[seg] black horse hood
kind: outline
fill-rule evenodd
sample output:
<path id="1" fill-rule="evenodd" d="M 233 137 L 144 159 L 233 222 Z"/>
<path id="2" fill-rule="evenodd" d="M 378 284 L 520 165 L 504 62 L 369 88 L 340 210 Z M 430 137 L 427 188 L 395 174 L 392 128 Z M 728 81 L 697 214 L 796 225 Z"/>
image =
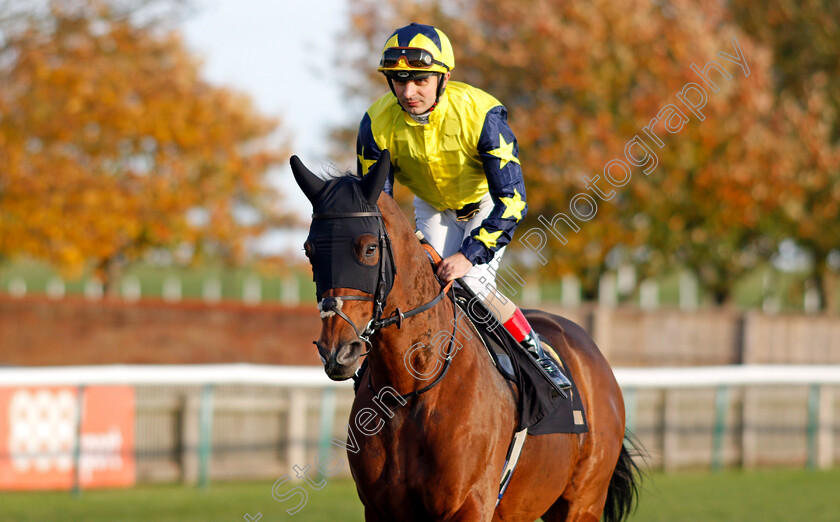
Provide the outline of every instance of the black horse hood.
<path id="1" fill-rule="evenodd" d="M 380 293 L 386 294 L 392 286 L 395 272 L 388 245 L 384 239 L 385 232 L 378 207 L 370 204 L 360 188 L 358 178 L 346 177 L 331 181 L 322 191 L 314 207 L 313 219 L 308 239 L 314 280 L 318 299 L 328 290 L 338 288 L 350 288 L 376 295 L 381 282 L 385 284 Z M 380 262 L 374 265 L 363 265 L 355 256 L 355 242 L 362 234 L 370 234 L 378 240 Z"/>

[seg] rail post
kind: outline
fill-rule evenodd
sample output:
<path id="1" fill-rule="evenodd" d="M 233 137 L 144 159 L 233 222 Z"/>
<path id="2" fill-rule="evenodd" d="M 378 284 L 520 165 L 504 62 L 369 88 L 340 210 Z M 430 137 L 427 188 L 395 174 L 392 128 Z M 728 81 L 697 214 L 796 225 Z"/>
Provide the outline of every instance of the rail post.
<path id="1" fill-rule="evenodd" d="M 72 492 L 74 496 L 80 496 L 82 488 L 81 483 L 82 441 L 83 422 L 84 416 L 84 406 L 85 384 L 79 384 L 76 390 L 76 401 L 75 434 L 73 450 L 73 481 Z"/>
<path id="2" fill-rule="evenodd" d="M 199 460 L 198 487 L 202 489 L 207 489 L 209 482 L 209 466 L 212 450 L 212 430 L 214 406 L 214 384 L 208 383 L 202 386 L 199 417 Z"/>
<path id="3" fill-rule="evenodd" d="M 336 407 L 336 393 L 334 387 L 326 387 L 322 389 L 321 398 L 321 403 L 319 429 L 318 455 L 322 455 L 323 452 L 331 446 L 331 441 L 333 434 L 333 429 Z M 318 467 L 318 471 L 319 481 L 323 474 Z"/>
<path id="4" fill-rule="evenodd" d="M 628 431 L 633 432 L 635 425 L 637 405 L 637 391 L 635 387 L 628 387 L 623 391 L 625 410 L 625 430 Z"/>
<path id="5" fill-rule="evenodd" d="M 729 405 L 729 387 L 726 385 L 720 385 L 717 389 L 715 400 L 715 419 L 713 431 L 712 460 L 712 470 L 717 471 L 723 468 L 723 445 L 726 432 L 726 416 Z"/>

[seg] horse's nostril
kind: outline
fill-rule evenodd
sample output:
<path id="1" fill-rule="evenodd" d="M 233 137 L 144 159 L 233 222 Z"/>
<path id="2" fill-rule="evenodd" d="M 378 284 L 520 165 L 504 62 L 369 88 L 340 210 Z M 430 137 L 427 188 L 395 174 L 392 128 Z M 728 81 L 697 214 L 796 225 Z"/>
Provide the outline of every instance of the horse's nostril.
<path id="1" fill-rule="evenodd" d="M 313 341 L 313 343 L 316 347 L 318 352 L 319 358 L 321 359 L 322 363 L 326 365 L 328 358 L 328 351 L 318 342 L 320 341 Z"/>
<path id="2" fill-rule="evenodd" d="M 359 339 L 355 340 L 345 344 L 338 350 L 336 357 L 336 362 L 342 365 L 349 365 L 355 362 L 363 351 L 365 345 L 363 341 Z"/>

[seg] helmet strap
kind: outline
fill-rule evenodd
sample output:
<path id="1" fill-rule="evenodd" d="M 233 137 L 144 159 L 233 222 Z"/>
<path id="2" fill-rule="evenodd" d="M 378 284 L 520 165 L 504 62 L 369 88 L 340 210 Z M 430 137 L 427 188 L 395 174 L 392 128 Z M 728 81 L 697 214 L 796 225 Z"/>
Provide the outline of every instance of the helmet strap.
<path id="1" fill-rule="evenodd" d="M 440 100 L 440 98 L 444 91 L 444 81 L 445 73 L 438 73 L 438 83 L 436 95 L 436 99 L 434 103 L 429 110 L 429 112 L 433 111 L 436 107 Z"/>

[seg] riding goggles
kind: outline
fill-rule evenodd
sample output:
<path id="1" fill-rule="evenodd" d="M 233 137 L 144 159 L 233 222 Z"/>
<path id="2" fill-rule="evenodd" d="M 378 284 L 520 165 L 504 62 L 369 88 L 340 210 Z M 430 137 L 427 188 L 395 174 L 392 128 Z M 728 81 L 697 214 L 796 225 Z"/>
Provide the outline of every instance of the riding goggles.
<path id="1" fill-rule="evenodd" d="M 380 68 L 391 68 L 396 67 L 401 59 L 411 68 L 420 69 L 427 69 L 435 65 L 443 67 L 448 71 L 449 67 L 443 63 L 434 59 L 433 55 L 427 50 L 420 48 L 398 48 L 395 47 L 386 49 L 383 53 L 380 63 Z"/>

